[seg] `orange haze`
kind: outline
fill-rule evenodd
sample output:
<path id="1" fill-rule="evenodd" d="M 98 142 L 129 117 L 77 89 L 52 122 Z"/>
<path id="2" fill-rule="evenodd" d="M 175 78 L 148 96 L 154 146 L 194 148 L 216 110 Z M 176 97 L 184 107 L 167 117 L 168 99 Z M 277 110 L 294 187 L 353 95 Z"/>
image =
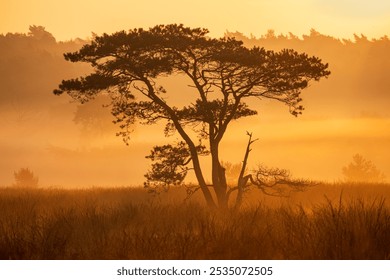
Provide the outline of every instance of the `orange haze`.
<path id="1" fill-rule="evenodd" d="M 235 36 L 249 46 L 259 45 L 269 49 L 291 48 L 317 56 L 329 63 L 331 74 L 329 78 L 313 85 L 303 93 L 303 103 L 306 109 L 301 117 L 295 118 L 289 114 L 288 108 L 277 102 L 253 99 L 251 106 L 258 109 L 259 115 L 232 123 L 222 145 L 222 160 L 234 163 L 241 162 L 247 140 L 246 131 L 251 131 L 258 140 L 254 145 L 250 158 L 251 167 L 261 162 L 270 166 L 290 169 L 295 176 L 332 181 L 342 179 L 341 169 L 351 161 L 354 154 L 359 153 L 371 161 L 390 178 L 390 114 L 388 108 L 390 104 L 390 54 L 390 42 L 386 34 L 390 29 L 390 5 L 388 1 L 321 1 L 258 1 L 246 0 L 231 4 L 225 1 L 199 1 L 189 4 L 182 1 L 143 1 L 131 6 L 128 1 L 111 1 L 109 7 L 106 1 L 16 1 L 0 2 L 0 49 L 0 135 L 0 186 L 12 185 L 14 171 L 24 167 L 30 168 L 39 178 L 41 186 L 100 186 L 141 185 L 149 163 L 145 158 L 153 146 L 165 142 L 178 140 L 177 136 L 165 139 L 160 125 L 147 127 L 136 124 L 129 147 L 114 135 L 119 129 L 113 125 L 109 109 L 102 106 L 106 100 L 99 99 L 81 106 L 66 96 L 53 96 L 52 91 L 64 79 L 76 77 L 90 71 L 87 65 L 77 65 L 64 61 L 62 53 L 79 49 L 93 32 L 99 33 L 139 27 L 148 27 L 160 23 L 181 22 L 189 26 L 210 28 L 211 36 Z M 168 101 L 184 104 L 192 93 L 187 81 L 181 77 L 172 77 L 159 80 L 169 92 Z M 25 35 L 28 25 L 44 25 L 46 30 L 36 26 Z M 202 163 L 209 166 L 207 160 Z M 70 40 L 79 37 L 84 39 Z"/>

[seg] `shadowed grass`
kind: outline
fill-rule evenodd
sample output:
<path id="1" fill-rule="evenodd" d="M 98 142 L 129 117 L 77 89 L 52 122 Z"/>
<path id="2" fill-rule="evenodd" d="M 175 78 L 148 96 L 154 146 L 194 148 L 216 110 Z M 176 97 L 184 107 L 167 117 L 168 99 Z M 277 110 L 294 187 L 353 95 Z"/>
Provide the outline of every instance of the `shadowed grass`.
<path id="1" fill-rule="evenodd" d="M 351 191 L 352 186 L 333 184 L 320 187 L 307 193 L 301 193 L 284 200 L 259 196 L 255 200 L 253 194 L 244 208 L 238 212 L 230 211 L 222 213 L 208 211 L 197 197 L 183 203 L 184 193 L 178 190 L 155 197 L 148 195 L 143 189 L 127 188 L 97 188 L 77 190 L 43 189 L 32 190 L 4 188 L 0 190 L 0 259 L 7 259 L 386 259 L 390 258 L 390 212 L 385 200 L 388 186 L 378 186 L 381 196 L 369 195 Z M 340 191 L 336 200 L 336 188 Z M 323 191 L 329 195 L 324 197 Z"/>

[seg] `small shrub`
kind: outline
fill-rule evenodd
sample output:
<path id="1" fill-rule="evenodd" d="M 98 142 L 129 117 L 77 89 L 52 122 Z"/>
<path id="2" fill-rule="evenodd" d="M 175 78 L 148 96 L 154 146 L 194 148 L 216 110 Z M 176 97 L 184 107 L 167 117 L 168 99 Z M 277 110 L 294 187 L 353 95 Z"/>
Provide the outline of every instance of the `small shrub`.
<path id="1" fill-rule="evenodd" d="M 368 183 L 384 182 L 386 176 L 379 170 L 377 168 L 372 162 L 366 159 L 360 154 L 353 155 L 353 161 L 347 166 L 343 167 L 342 172 L 347 182 L 370 182 Z"/>
<path id="2" fill-rule="evenodd" d="M 38 187 L 38 184 L 39 180 L 29 168 L 22 168 L 18 170 L 20 171 L 14 172 L 15 183 L 14 186 L 19 187 Z"/>

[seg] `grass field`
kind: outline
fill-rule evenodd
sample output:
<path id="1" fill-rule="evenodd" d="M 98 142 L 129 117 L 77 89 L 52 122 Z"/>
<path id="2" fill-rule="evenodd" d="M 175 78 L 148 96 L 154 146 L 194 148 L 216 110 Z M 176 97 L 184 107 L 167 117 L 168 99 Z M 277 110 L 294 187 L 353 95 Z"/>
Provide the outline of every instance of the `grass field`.
<path id="1" fill-rule="evenodd" d="M 207 210 L 198 196 L 185 201 L 185 192 L 179 189 L 156 196 L 150 195 L 141 188 L 131 188 L 45 189 L 0 188 L 0 259 L 390 259 L 390 184 L 341 184 L 321 184 L 301 193 L 295 193 L 286 198 L 269 197 L 254 193 L 249 194 L 243 208 L 239 211 L 217 212 Z"/>

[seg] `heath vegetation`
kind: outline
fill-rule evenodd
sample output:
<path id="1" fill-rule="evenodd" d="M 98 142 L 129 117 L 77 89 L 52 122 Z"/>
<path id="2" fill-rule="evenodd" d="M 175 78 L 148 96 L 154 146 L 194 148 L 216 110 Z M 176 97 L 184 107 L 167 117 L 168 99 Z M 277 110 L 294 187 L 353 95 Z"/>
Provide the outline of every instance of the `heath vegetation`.
<path id="1" fill-rule="evenodd" d="M 390 255 L 390 214 L 388 200 L 390 196 L 389 184 L 340 183 L 336 184 L 320 184 L 304 192 L 293 193 L 288 197 L 270 197 L 258 192 L 247 193 L 245 202 L 240 210 L 211 210 L 206 207 L 200 193 L 188 200 L 183 188 L 171 189 L 169 194 L 150 195 L 143 188 L 129 188 L 49 189 L 0 188 L 0 259 L 7 259 L 388 259 Z"/>

